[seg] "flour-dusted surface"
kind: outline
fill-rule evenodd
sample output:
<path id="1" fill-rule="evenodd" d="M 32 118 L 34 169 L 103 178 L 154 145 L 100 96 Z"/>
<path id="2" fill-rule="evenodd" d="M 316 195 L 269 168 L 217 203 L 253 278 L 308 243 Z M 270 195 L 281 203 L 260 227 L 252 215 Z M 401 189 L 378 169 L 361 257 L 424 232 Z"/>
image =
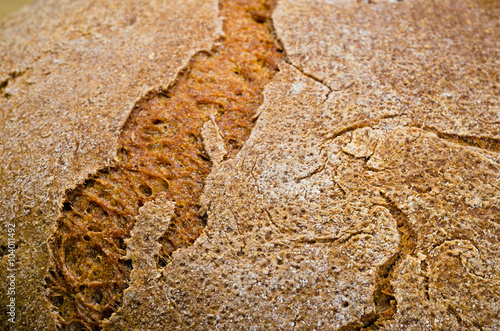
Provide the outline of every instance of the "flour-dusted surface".
<path id="1" fill-rule="evenodd" d="M 258 330 L 304 328 L 335 329 L 375 313 L 376 308 L 372 299 L 380 267 L 397 253 L 399 237 L 396 222 L 381 198 L 362 191 L 346 196 L 335 177 L 340 147 L 332 143 L 326 143 L 312 131 L 314 123 L 322 118 L 322 105 L 328 89 L 285 64 L 274 82 L 268 86 L 265 94 L 266 98 L 259 121 L 246 145 L 236 158 L 221 164 L 220 169 L 209 178 L 205 192 L 210 200 L 209 219 L 206 232 L 191 249 L 179 252 L 165 269 L 165 283 L 189 327 L 200 330 L 218 327 L 222 329 L 247 328 Z"/>
<path id="2" fill-rule="evenodd" d="M 205 184 L 200 213 L 209 215 L 205 231 L 192 246 L 175 251 L 165 267 L 155 264 L 159 237 L 171 221 L 173 204 L 162 197 L 141 207 L 126 250 L 134 266 L 121 309 L 103 324 L 109 330 L 175 329 L 186 330 L 239 329 L 262 330 L 353 330 L 365 327 L 389 330 L 500 330 L 500 162 L 499 57 L 500 44 L 499 7 L 496 1 L 341 1 L 282 0 L 273 15 L 275 29 L 290 63 L 280 65 L 280 72 L 267 87 L 257 123 L 242 149 L 227 160 L 223 132 L 215 121 L 206 122 L 201 137 L 214 166 Z M 23 310 L 19 328 L 53 329 L 53 320 L 41 289 L 48 259 L 45 242 L 51 234 L 63 192 L 113 160 L 117 134 L 136 98 L 149 89 L 166 85 L 197 49 L 208 48 L 217 33 L 216 5 L 182 1 L 166 6 L 132 10 L 157 20 L 124 20 L 137 26 L 131 30 L 93 6 L 84 10 L 96 11 L 96 19 L 78 23 L 79 29 L 66 29 L 82 16 L 63 14 L 51 24 L 36 16 L 30 24 L 46 27 L 31 33 L 40 41 L 35 48 L 28 39 L 3 37 L 6 68 L 2 74 L 2 180 L 1 212 L 19 223 L 19 296 Z M 117 66 L 98 79 L 105 88 L 83 83 L 84 91 L 75 88 L 88 71 L 108 57 L 115 63 L 131 63 L 137 78 L 125 84 Z M 146 36 L 170 36 L 142 57 Z M 42 86 L 59 97 L 42 105 Z M 168 50 L 161 66 L 152 67 L 164 48 Z M 121 45 L 131 50 L 131 58 L 113 50 Z M 93 45 L 75 53 L 79 46 L 63 47 L 86 41 Z M 78 2 L 62 6 L 78 13 Z M 115 41 L 123 27 L 127 42 Z M 102 95 L 86 98 L 87 89 Z M 60 50 L 46 58 L 43 50 Z M 60 64 L 69 57 L 80 63 Z M 88 31 L 78 38 L 71 34 Z M 55 73 L 65 82 L 51 78 Z M 191 37 L 189 47 L 182 41 Z M 257 11 L 254 20 L 263 20 Z M 99 48 L 104 39 L 108 48 Z"/>
<path id="3" fill-rule="evenodd" d="M 341 146 L 335 177 L 347 194 L 363 187 L 372 197 L 380 194 L 405 221 L 406 225 L 400 228 L 400 235 L 414 238 L 400 242 L 401 251 L 387 278 L 386 292 L 395 298 L 396 310 L 378 319 L 380 326 L 389 330 L 456 329 L 469 330 L 473 329 L 494 330 L 500 328 L 500 279 L 499 266 L 500 174 L 500 98 L 498 74 L 500 67 L 500 6 L 496 1 L 408 1 L 393 3 L 378 0 L 368 3 L 349 1 L 280 1 L 273 16 L 276 30 L 283 43 L 291 62 L 305 74 L 321 82 L 331 91 L 323 106 L 322 119 L 309 127 L 318 135 L 330 139 Z"/>
<path id="4" fill-rule="evenodd" d="M 493 2 L 448 2 L 420 1 L 367 3 L 341 2 L 280 1 L 273 17 L 276 31 L 294 67 L 282 66 L 280 75 L 269 85 L 259 121 L 242 151 L 232 160 L 223 163 L 209 178 L 206 190 L 209 220 L 206 232 L 191 249 L 178 252 L 165 270 L 165 283 L 189 328 L 198 329 L 343 329 L 348 330 L 367 327 L 391 330 L 498 329 L 500 308 L 499 238 L 500 200 L 498 57 L 499 47 L 498 5 Z"/>
<path id="5" fill-rule="evenodd" d="M 321 127 L 337 125 L 332 120 L 334 111 L 325 100 L 328 89 L 286 65 L 273 84 L 269 85 L 259 121 L 245 147 L 235 159 L 224 163 L 210 178 L 205 191 L 210 199 L 209 220 L 206 232 L 191 249 L 179 252 L 165 269 L 166 285 L 189 327 L 196 329 L 251 327 L 257 330 L 276 329 L 351 329 L 374 325 L 390 330 L 455 328 L 459 329 L 498 329 L 499 257 L 499 166 L 494 153 L 448 141 L 430 132 L 402 124 L 399 119 L 390 118 L 369 122 L 358 128 L 345 128 L 334 136 L 322 132 Z"/>
<path id="6" fill-rule="evenodd" d="M 281 0 L 273 15 L 276 30 L 284 45 L 291 62 L 305 73 L 321 81 L 332 90 L 329 102 L 336 111 L 337 119 L 351 124 L 368 118 L 372 119 L 394 116 L 412 119 L 412 124 L 451 134 L 467 137 L 479 137 L 500 139 L 499 85 L 498 78 L 500 50 L 500 4 L 496 1 L 458 1 L 412 0 L 395 2 L 375 1 Z"/>
<path id="7" fill-rule="evenodd" d="M 16 221 L 16 232 L 18 265 L 17 284 L 17 329 L 54 329 L 54 320 L 42 288 L 48 265 L 47 241 L 54 228 L 58 212 L 65 191 L 75 186 L 97 170 L 114 162 L 120 130 L 137 100 L 145 96 L 148 92 L 166 88 L 197 51 L 210 49 L 214 40 L 219 37 L 220 23 L 216 1 L 93 1 L 37 1 L 0 25 L 0 214 L 3 222 Z M 2 250 L 0 285 L 5 288 L 6 258 Z M 7 244 L 7 232 L 2 230 L 0 237 L 2 246 Z M 2 313 L 0 319 L 2 326 L 8 327 L 6 314 Z M 6 303 L 5 291 L 0 291 L 0 302 Z"/>

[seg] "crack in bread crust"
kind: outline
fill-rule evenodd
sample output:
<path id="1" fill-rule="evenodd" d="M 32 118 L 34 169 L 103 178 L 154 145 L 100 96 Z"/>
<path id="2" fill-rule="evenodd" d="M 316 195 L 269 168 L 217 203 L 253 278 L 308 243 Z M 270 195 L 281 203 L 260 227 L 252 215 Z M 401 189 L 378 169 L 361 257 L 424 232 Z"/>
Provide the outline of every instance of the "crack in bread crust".
<path id="1" fill-rule="evenodd" d="M 140 208 L 147 202 L 155 200 L 160 194 L 175 202 L 176 206 L 171 226 L 159 240 L 162 246 L 157 261 L 157 268 L 165 267 L 175 249 L 190 246 L 202 232 L 206 222 L 204 215 L 199 215 L 199 201 L 205 177 L 211 172 L 212 163 L 204 150 L 201 135 L 202 126 L 212 116 L 219 127 L 230 158 L 236 154 L 250 134 L 257 109 L 263 101 L 262 90 L 278 70 L 278 63 L 284 59 L 283 52 L 273 34 L 270 18 L 274 5 L 262 0 L 242 1 L 221 0 L 220 4 L 221 16 L 225 17 L 224 26 L 225 37 L 209 52 L 200 52 L 194 56 L 186 69 L 180 73 L 176 82 L 166 91 L 151 94 L 137 103 L 122 131 L 119 141 L 119 163 L 112 168 L 103 169 L 67 194 L 61 211 L 62 216 L 57 222 L 57 228 L 49 241 L 52 263 L 50 274 L 46 279 L 49 299 L 59 314 L 59 323 L 63 329 L 71 330 L 80 328 L 99 330 L 103 319 L 109 318 L 121 305 L 123 292 L 128 286 L 132 264 L 126 257 L 125 239 L 129 238 Z"/>

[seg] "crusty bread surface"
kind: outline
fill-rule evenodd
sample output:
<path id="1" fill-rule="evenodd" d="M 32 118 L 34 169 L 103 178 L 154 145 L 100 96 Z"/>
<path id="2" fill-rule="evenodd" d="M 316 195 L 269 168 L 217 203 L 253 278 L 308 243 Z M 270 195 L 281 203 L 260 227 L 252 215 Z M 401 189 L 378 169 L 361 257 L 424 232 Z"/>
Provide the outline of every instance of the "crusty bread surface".
<path id="1" fill-rule="evenodd" d="M 500 330 L 500 2 L 492 0 L 424 0 L 388 1 L 314 0 L 128 1 L 40 0 L 0 24 L 0 213 L 2 217 L 0 287 L 15 286 L 15 318 L 8 314 L 11 292 L 0 291 L 3 312 L 0 325 L 6 330 L 446 330 Z"/>

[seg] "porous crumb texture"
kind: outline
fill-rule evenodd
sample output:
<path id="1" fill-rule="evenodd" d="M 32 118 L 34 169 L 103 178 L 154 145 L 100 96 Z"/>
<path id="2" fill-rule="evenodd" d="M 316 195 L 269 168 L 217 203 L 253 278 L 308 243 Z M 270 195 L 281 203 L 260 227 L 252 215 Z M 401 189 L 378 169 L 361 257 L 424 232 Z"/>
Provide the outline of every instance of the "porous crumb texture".
<path id="1" fill-rule="evenodd" d="M 128 286 L 132 263 L 126 256 L 125 239 L 129 238 L 140 208 L 148 201 L 154 201 L 160 194 L 175 203 L 175 213 L 168 229 L 159 240 L 162 246 L 156 261 L 159 269 L 167 264 L 173 251 L 191 245 L 206 225 L 205 217 L 199 213 L 199 200 L 205 178 L 210 172 L 212 164 L 202 142 L 201 131 L 203 124 L 212 118 L 218 126 L 228 151 L 227 157 L 234 156 L 248 137 L 253 126 L 257 109 L 263 100 L 262 90 L 275 74 L 282 55 L 269 25 L 271 6 L 264 1 L 240 1 L 220 1 L 220 9 L 225 35 L 210 51 L 196 54 L 174 84 L 164 92 L 152 94 L 137 104 L 123 128 L 119 141 L 119 161 L 117 165 L 102 170 L 68 193 L 62 209 L 63 216 L 58 220 L 57 230 L 50 239 L 53 267 L 47 280 L 50 299 L 60 316 L 60 325 L 65 329 L 71 330 L 80 328 L 98 330 L 102 320 L 109 317 L 121 305 L 123 292 Z"/>

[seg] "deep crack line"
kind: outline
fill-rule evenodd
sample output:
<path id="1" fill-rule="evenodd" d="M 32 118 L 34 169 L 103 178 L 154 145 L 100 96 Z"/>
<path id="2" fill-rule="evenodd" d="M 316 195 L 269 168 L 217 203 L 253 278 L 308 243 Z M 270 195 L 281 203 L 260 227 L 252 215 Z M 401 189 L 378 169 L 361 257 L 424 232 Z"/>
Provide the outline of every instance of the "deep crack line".
<path id="1" fill-rule="evenodd" d="M 487 151 L 496 153 L 500 153 L 500 139 L 492 137 L 481 137 L 470 135 L 464 135 L 447 133 L 440 131 L 432 126 L 421 124 L 414 124 L 409 127 L 414 127 L 435 134 L 439 138 L 458 145 L 477 148 Z"/>
<path id="2" fill-rule="evenodd" d="M 59 324 L 64 329 L 78 328 L 100 330 L 102 320 L 107 318 L 121 306 L 123 292 L 128 286 L 132 264 L 126 257 L 125 239 L 129 238 L 140 207 L 161 195 L 176 203 L 172 224 L 159 241 L 163 245 L 156 262 L 159 268 L 165 266 L 174 250 L 191 245 L 202 232 L 207 221 L 199 214 L 199 200 L 206 176 L 211 172 L 212 164 L 201 140 L 201 130 L 205 122 L 214 117 L 228 151 L 228 157 L 232 157 L 239 151 L 251 132 L 257 108 L 263 103 L 263 87 L 273 79 L 284 56 L 273 31 L 270 19 L 274 4 L 261 0 L 221 0 L 220 5 L 220 17 L 224 17 L 223 26 L 225 37 L 217 42 L 210 52 L 198 52 L 166 91 L 152 92 L 138 102 L 122 129 L 119 141 L 119 160 L 114 167 L 103 169 L 66 194 L 57 228 L 49 242 L 52 264 L 47 282 L 49 299 L 59 314 Z"/>
<path id="3" fill-rule="evenodd" d="M 390 283 L 395 266 L 405 259 L 409 255 L 414 253 L 418 238 L 414 230 L 413 230 L 407 217 L 402 210 L 401 211 L 385 192 L 380 192 L 380 196 L 386 201 L 386 205 L 381 205 L 388 210 L 396 221 L 397 229 L 400 235 L 400 241 L 398 246 L 398 252 L 391 257 L 386 263 L 379 268 L 378 275 L 378 281 L 373 298 L 376 309 L 375 315 L 370 322 L 370 324 L 365 326 L 378 325 L 379 321 L 391 319 L 397 310 L 397 302 L 393 294 L 393 289 Z"/>
<path id="4" fill-rule="evenodd" d="M 397 301 L 393 294 L 393 289 L 390 283 L 395 267 L 409 255 L 414 253 L 417 241 L 417 236 L 411 227 L 408 218 L 384 192 L 380 192 L 380 196 L 387 202 L 380 205 L 388 210 L 397 223 L 397 228 L 400 235 L 400 241 L 398 250 L 394 255 L 389 258 L 387 262 L 380 266 L 378 272 L 378 279 L 375 290 L 373 294 L 373 301 L 375 305 L 375 311 L 365 314 L 358 320 L 350 323 L 340 328 L 339 331 L 356 330 L 368 330 L 377 329 L 382 321 L 391 319 L 397 311 Z"/>

